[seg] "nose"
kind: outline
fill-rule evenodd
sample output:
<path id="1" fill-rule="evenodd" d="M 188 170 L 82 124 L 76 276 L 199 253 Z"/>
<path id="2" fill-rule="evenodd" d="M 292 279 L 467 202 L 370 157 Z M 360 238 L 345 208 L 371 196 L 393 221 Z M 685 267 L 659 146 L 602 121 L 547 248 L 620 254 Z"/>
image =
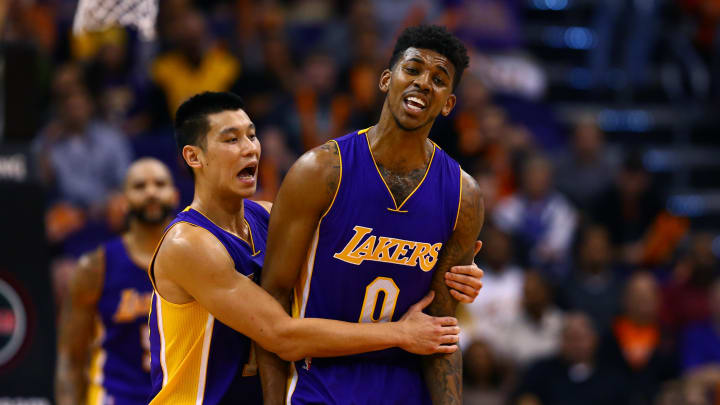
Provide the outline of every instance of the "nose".
<path id="1" fill-rule="evenodd" d="M 421 91 L 427 93 L 430 89 L 431 88 L 430 83 L 431 78 L 430 76 L 430 72 L 427 71 L 417 76 L 414 80 L 414 85 Z"/>
<path id="2" fill-rule="evenodd" d="M 243 142 L 242 155 L 247 156 L 258 155 L 260 152 L 260 141 L 256 142 L 252 140 L 248 137 L 244 137 Z"/>
<path id="3" fill-rule="evenodd" d="M 153 197 L 157 196 L 159 190 L 158 186 L 154 184 L 151 182 L 151 183 L 146 185 L 144 190 L 147 197 Z"/>

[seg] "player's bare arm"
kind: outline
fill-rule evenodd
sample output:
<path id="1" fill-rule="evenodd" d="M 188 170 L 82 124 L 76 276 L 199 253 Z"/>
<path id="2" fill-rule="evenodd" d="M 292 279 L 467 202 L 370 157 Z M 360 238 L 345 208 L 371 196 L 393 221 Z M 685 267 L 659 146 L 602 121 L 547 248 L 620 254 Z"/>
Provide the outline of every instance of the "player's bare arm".
<path id="1" fill-rule="evenodd" d="M 295 360 L 306 357 L 326 357 L 352 354 L 398 346 L 410 351 L 430 353 L 455 351 L 458 331 L 455 318 L 432 318 L 417 311 L 406 318 L 404 322 L 385 325 L 362 325 L 322 319 L 292 319 L 273 298 L 248 278 L 235 270 L 233 261 L 221 243 L 205 229 L 181 223 L 170 230 L 159 248 L 154 267 L 156 284 L 159 294 L 169 301 L 179 304 L 196 301 L 221 322 L 247 336 L 266 349 L 279 354 L 285 360 Z"/>
<path id="2" fill-rule="evenodd" d="M 462 197 L 460 210 L 457 226 L 450 239 L 443 247 L 439 256 L 431 287 L 437 293 L 434 301 L 428 308 L 427 312 L 434 316 L 446 316 L 454 314 L 458 302 L 451 294 L 445 283 L 445 275 L 450 267 L 471 262 L 475 256 L 474 243 L 482 226 L 484 215 L 484 208 L 479 187 L 472 177 L 463 171 L 462 178 Z M 423 369 L 427 386 L 434 404 L 462 404 L 462 354 L 458 351 L 451 354 L 442 354 L 427 356 L 423 359 Z"/>
<path id="3" fill-rule="evenodd" d="M 58 405 L 75 405 L 85 403 L 86 394 L 88 385 L 87 377 L 85 372 L 88 364 L 88 355 L 94 331 L 94 320 L 97 313 L 97 303 L 101 295 L 104 281 L 104 250 L 100 248 L 93 252 L 85 255 L 80 258 L 78 266 L 71 279 L 67 296 L 63 300 L 59 325 L 58 342 L 58 359 L 56 367 L 55 388 L 56 401 Z"/>
<path id="4" fill-rule="evenodd" d="M 445 272 L 445 283 L 450 289 L 449 291 L 453 298 L 462 303 L 472 303 L 478 295 L 483 286 L 482 279 L 484 273 L 474 262 L 470 265 L 461 265 L 451 267 L 449 271 Z M 474 258 L 482 248 L 482 241 L 476 241 L 473 256 Z"/>
<path id="5" fill-rule="evenodd" d="M 295 284 L 321 216 L 327 211 L 337 191 L 341 177 L 341 163 L 337 143 L 329 142 L 304 154 L 292 167 L 286 176 L 276 198 L 270 220 L 265 260 L 260 284 L 278 301 L 285 311 L 290 312 L 292 288 Z M 283 404 L 288 372 L 288 364 L 273 353 L 258 350 L 258 363 L 262 384 L 264 400 L 266 404 Z M 292 243 L 285 242 L 292 239 Z"/>

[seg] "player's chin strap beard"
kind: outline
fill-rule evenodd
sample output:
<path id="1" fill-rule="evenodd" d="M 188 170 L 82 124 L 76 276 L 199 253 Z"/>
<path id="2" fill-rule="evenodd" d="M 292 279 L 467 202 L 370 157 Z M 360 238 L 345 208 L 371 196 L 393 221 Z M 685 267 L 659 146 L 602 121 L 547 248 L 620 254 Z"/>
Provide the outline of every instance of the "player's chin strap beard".
<path id="1" fill-rule="evenodd" d="M 135 219 L 141 223 L 147 225 L 157 225 L 161 224 L 167 220 L 172 214 L 174 210 L 174 207 L 166 204 L 161 205 L 161 214 L 156 217 L 147 217 L 144 207 L 130 208 L 127 215 L 127 222 L 128 226 L 131 220 Z"/>

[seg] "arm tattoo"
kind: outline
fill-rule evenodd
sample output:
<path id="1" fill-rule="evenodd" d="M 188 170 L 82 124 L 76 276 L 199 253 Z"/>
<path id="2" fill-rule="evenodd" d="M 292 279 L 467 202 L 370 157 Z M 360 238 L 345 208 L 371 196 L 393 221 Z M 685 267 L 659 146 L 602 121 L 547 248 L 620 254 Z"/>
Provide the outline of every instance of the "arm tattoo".
<path id="1" fill-rule="evenodd" d="M 463 173 L 463 194 L 461 204 L 460 216 L 457 222 L 457 227 L 450 239 L 443 248 L 440 254 L 431 287 L 436 293 L 435 298 L 426 311 L 432 316 L 454 316 L 457 302 L 449 293 L 449 289 L 444 282 L 444 274 L 451 266 L 472 263 L 474 243 L 482 226 L 484 211 L 482 201 L 477 183 L 469 176 Z M 423 363 L 425 381 L 434 404 L 462 404 L 462 356 L 459 350 L 452 354 L 446 355 L 439 354 L 423 357 Z"/>
<path id="2" fill-rule="evenodd" d="M 339 178 L 340 180 L 341 168 L 339 158 L 339 152 L 338 147 L 336 142 L 327 142 L 318 148 L 331 154 L 334 161 L 332 168 L 333 170 L 329 171 L 326 180 L 327 190 L 330 194 L 330 196 L 334 195 L 339 185 L 338 184 Z"/>

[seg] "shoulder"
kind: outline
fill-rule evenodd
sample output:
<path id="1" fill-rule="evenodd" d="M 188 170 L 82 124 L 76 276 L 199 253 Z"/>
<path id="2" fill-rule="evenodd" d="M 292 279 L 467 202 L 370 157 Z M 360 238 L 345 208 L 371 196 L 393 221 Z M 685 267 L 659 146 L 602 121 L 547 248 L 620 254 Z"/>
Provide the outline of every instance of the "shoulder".
<path id="1" fill-rule="evenodd" d="M 198 264 L 203 264 L 203 267 L 211 267 L 216 264 L 231 261 L 229 254 L 222 243 L 208 230 L 198 225 L 182 222 L 178 222 L 169 229 L 158 249 L 156 263 L 161 266 L 170 269 L 177 269 L 192 268 Z"/>
<path id="2" fill-rule="evenodd" d="M 303 170 L 314 171 L 320 172 L 328 167 L 328 165 L 334 164 L 340 162 L 340 151 L 337 141 L 331 140 L 304 153 L 296 162 L 293 166 Z"/>
<path id="3" fill-rule="evenodd" d="M 460 169 L 461 175 L 460 173 L 463 190 L 463 201 L 467 201 L 480 200 L 482 199 L 482 195 L 480 186 L 474 178 L 464 170 Z"/>
<path id="4" fill-rule="evenodd" d="M 87 253 L 80 257 L 77 267 L 71 278 L 69 291 L 74 301 L 87 304 L 95 303 L 99 298 L 102 292 L 104 282 L 105 268 L 105 246 L 100 246 L 94 251 Z"/>
<path id="5" fill-rule="evenodd" d="M 323 195 L 329 194 L 333 196 L 338 187 L 342 172 L 340 152 L 336 141 L 329 141 L 324 144 L 314 148 L 302 155 L 294 164 L 286 176 L 283 185 L 294 186 L 295 191 L 306 193 L 309 191 L 316 192 L 325 190 L 328 193 L 320 193 Z"/>
<path id="6" fill-rule="evenodd" d="M 461 170 L 461 181 L 462 189 L 458 222 L 460 225 L 460 221 L 472 221 L 473 223 L 478 220 L 482 223 L 482 219 L 484 215 L 484 208 L 481 190 L 479 185 L 475 179 L 466 172 Z"/>

